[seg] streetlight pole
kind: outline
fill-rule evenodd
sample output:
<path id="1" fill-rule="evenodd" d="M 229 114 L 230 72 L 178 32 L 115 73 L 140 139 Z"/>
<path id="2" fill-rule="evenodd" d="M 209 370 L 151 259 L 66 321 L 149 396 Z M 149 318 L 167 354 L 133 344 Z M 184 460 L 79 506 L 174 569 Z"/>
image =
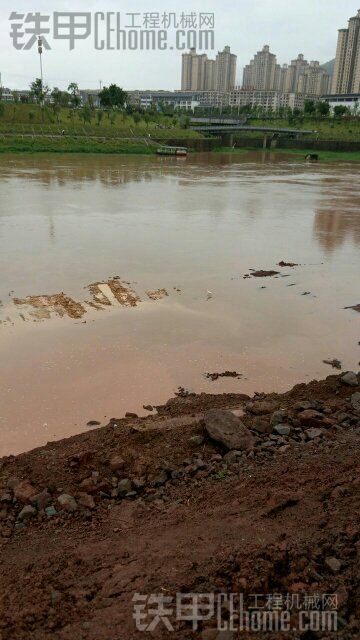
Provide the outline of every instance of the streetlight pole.
<path id="1" fill-rule="evenodd" d="M 41 83 L 42 99 L 43 97 L 43 75 L 42 56 L 43 51 L 42 44 L 42 40 L 40 36 L 38 38 L 38 50 L 40 61 L 40 67 L 41 79 Z"/>

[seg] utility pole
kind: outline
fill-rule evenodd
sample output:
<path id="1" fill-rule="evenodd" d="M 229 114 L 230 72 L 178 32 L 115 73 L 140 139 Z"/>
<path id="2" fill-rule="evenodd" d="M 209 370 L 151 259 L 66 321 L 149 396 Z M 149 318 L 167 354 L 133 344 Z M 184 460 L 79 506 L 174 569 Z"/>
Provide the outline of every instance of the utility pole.
<path id="1" fill-rule="evenodd" d="M 44 108 L 43 110 L 44 104 L 44 94 L 43 87 L 44 89 L 43 80 L 43 76 L 42 55 L 43 50 L 42 45 L 42 40 L 40 36 L 38 38 L 38 52 L 40 60 L 40 64 L 41 84 L 41 100 L 40 104 L 42 108 L 41 110 L 42 114 L 42 121 L 44 121 Z"/>
<path id="2" fill-rule="evenodd" d="M 40 61 L 40 66 L 41 80 L 42 90 L 43 88 L 43 75 L 42 56 L 43 51 L 42 44 L 42 40 L 40 36 L 38 38 L 38 50 Z"/>

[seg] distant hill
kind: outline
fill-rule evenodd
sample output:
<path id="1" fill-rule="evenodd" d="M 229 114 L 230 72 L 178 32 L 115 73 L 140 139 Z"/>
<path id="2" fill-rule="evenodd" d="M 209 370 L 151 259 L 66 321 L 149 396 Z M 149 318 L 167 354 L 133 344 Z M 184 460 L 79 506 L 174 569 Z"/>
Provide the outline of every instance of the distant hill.
<path id="1" fill-rule="evenodd" d="M 333 76 L 335 63 L 335 59 L 333 59 L 321 65 L 327 72 L 330 76 Z"/>

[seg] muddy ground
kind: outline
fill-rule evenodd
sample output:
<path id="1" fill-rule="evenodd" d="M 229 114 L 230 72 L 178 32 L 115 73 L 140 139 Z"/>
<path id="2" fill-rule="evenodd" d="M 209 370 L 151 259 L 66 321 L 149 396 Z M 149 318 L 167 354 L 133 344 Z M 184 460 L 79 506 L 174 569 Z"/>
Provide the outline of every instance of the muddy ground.
<path id="1" fill-rule="evenodd" d="M 193 395 L 183 391 L 147 418 L 113 419 L 104 427 L 13 457 L 0 460 L 0 640 L 128 640 L 144 637 L 222 639 L 249 638 L 354 639 L 360 637 L 358 614 L 360 610 L 359 564 L 360 554 L 359 487 L 360 375 L 344 374 L 298 386 L 284 395 Z M 234 631 L 218 634 L 215 618 L 203 621 L 195 631 L 190 622 L 170 618 L 174 631 L 168 631 L 161 620 L 153 631 L 137 631 L 133 617 L 133 597 L 135 593 L 173 598 L 179 593 L 241 593 L 249 607 L 254 594 L 281 594 L 304 600 L 317 594 L 336 594 L 338 611 L 338 632 L 304 631 L 246 633 Z M 229 615 L 229 607 L 225 602 L 221 613 L 225 621 Z M 296 610 L 290 614 L 296 628 Z"/>

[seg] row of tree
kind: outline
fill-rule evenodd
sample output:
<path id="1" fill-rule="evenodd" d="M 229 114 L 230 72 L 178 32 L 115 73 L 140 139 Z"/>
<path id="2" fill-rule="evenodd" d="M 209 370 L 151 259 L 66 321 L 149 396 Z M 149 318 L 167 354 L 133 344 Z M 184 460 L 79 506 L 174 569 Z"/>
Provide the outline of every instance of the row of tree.
<path id="1" fill-rule="evenodd" d="M 52 104 L 59 106 L 76 108 L 80 106 L 81 102 L 81 98 L 78 84 L 74 82 L 69 84 L 67 91 L 62 91 L 56 87 L 51 91 L 48 85 L 43 84 L 42 79 L 38 78 L 30 84 L 30 99 L 39 105 L 51 101 Z M 104 87 L 99 93 L 100 105 L 104 108 L 122 108 L 126 105 L 127 97 L 126 92 L 115 84 L 113 84 L 108 87 Z M 91 94 L 88 97 L 89 108 L 93 108 L 93 102 Z"/>

